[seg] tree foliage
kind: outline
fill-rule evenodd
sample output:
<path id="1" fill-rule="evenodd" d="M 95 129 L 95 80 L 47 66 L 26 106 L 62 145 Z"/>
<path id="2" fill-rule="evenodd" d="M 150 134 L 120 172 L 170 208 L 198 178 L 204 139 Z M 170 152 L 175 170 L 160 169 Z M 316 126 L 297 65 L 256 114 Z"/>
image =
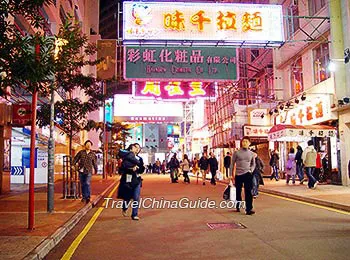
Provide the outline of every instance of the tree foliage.
<path id="1" fill-rule="evenodd" d="M 55 103 L 55 117 L 57 122 L 70 139 L 72 143 L 72 138 L 82 130 L 86 129 L 87 117 L 89 113 L 96 110 L 102 105 L 105 98 L 103 94 L 102 86 L 93 75 L 86 75 L 82 73 L 85 66 L 91 66 L 95 65 L 100 61 L 94 60 L 90 60 L 90 55 L 94 54 L 97 49 L 93 44 L 89 43 L 86 35 L 82 33 L 79 24 L 68 21 L 61 27 L 57 36 L 58 39 L 65 40 L 66 44 L 62 46 L 55 63 L 56 88 L 61 90 L 69 95 Z M 50 122 L 50 111 L 49 104 L 45 104 L 40 107 L 38 115 L 38 122 L 39 126 L 47 126 Z M 74 96 L 73 93 L 75 90 L 79 90 L 80 96 Z"/>
<path id="2" fill-rule="evenodd" d="M 26 19 L 36 29 L 43 27 L 44 20 L 39 11 L 42 6 L 51 4 L 53 0 L 0 0 L 0 71 L 3 75 L 0 79 L 0 95 L 4 94 L 6 88 L 21 85 L 29 91 L 31 91 L 35 88 L 43 93 L 47 92 L 49 82 L 53 75 L 53 58 L 52 53 L 54 46 L 54 37 L 46 37 L 36 33 L 33 35 L 23 35 L 12 22 L 10 18 L 20 15 Z M 35 53 L 35 47 L 40 44 L 40 53 Z"/>

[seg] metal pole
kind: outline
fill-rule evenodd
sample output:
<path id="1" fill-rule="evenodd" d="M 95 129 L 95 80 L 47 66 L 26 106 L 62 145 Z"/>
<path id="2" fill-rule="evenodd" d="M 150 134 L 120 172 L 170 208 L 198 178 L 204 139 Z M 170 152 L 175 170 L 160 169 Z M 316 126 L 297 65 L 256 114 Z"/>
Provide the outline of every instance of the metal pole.
<path id="1" fill-rule="evenodd" d="M 47 190 L 48 188 L 47 199 L 47 212 L 52 213 L 54 209 L 54 156 L 55 144 L 53 136 L 54 132 L 54 85 L 55 83 L 53 81 L 51 88 L 50 110 L 50 134 L 48 142 L 48 183 Z"/>
<path id="2" fill-rule="evenodd" d="M 107 178 L 107 154 L 108 144 L 106 122 L 106 110 L 105 112 L 106 106 L 106 100 L 104 100 L 103 109 L 103 116 L 104 136 L 103 159 L 103 179 Z M 106 82 L 104 81 L 102 81 L 103 87 L 103 94 L 106 95 Z"/>
<path id="3" fill-rule="evenodd" d="M 31 130 L 30 151 L 30 167 L 29 188 L 29 194 L 28 225 L 28 229 L 33 231 L 34 227 L 34 188 L 35 158 L 35 154 L 36 132 L 36 113 L 37 101 L 38 93 L 36 89 L 35 89 L 32 96 L 32 104 L 31 108 L 32 112 L 31 125 Z"/>

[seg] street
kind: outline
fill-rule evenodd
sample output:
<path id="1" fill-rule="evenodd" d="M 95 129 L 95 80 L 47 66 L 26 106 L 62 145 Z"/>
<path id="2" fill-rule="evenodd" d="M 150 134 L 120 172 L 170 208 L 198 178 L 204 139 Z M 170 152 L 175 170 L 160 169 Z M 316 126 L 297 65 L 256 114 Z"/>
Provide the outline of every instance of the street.
<path id="1" fill-rule="evenodd" d="M 101 259 L 347 259 L 350 236 L 350 218 L 349 213 L 335 210 L 315 207 L 311 204 L 289 201 L 281 197 L 265 194 L 260 194 L 258 199 L 254 200 L 255 215 L 249 216 L 245 215 L 243 209 L 239 214 L 231 209 L 149 209 L 141 208 L 139 211 L 140 221 L 131 220 L 130 215 L 131 210 L 128 211 L 129 217 L 123 217 L 120 209 L 102 207 L 102 203 L 89 212 L 77 226 L 47 255 L 45 259 L 61 259 L 64 254 L 64 259 Z M 140 197 L 172 200 L 179 200 L 184 197 L 194 200 L 208 198 L 219 203 L 222 199 L 222 195 L 225 185 L 219 183 L 215 186 L 197 184 L 195 179 L 191 177 L 191 184 L 184 184 L 181 177 L 178 184 L 170 184 L 169 175 L 145 175 Z M 206 223 L 234 223 L 241 224 L 247 228 L 241 229 L 210 229 Z M 96 222 L 91 221 L 94 215 Z M 112 198 L 116 201 L 114 192 Z M 80 233 L 80 239 L 75 239 Z"/>

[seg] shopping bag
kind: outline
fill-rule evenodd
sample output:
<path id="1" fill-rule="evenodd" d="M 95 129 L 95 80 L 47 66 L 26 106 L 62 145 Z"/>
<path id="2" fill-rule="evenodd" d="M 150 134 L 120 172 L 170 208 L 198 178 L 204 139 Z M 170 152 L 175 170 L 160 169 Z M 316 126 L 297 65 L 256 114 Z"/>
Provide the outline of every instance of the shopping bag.
<path id="1" fill-rule="evenodd" d="M 228 185 L 225 189 L 223 195 L 223 199 L 225 200 L 229 200 L 230 198 L 230 193 L 231 187 Z"/>
<path id="2" fill-rule="evenodd" d="M 216 172 L 216 176 L 219 181 L 223 180 L 223 175 L 218 169 Z"/>
<path id="3" fill-rule="evenodd" d="M 236 201 L 236 189 L 232 182 L 232 181 L 231 179 L 229 185 L 230 189 L 230 193 L 229 200 L 232 201 Z"/>

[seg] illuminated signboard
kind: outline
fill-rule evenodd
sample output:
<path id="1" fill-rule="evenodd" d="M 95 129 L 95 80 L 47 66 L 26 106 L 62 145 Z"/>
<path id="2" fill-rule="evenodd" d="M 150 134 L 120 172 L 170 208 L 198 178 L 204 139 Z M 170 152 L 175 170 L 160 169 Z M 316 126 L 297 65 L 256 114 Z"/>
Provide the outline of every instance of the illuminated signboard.
<path id="1" fill-rule="evenodd" d="M 204 41 L 213 43 L 222 42 L 220 43 L 254 44 L 279 45 L 284 41 L 283 32 L 283 17 L 281 5 L 256 4 L 209 3 L 153 2 L 124 2 L 123 13 L 124 18 L 123 29 L 123 41 L 129 41 L 146 40 L 155 42 L 164 41 Z"/>
<path id="2" fill-rule="evenodd" d="M 162 81 L 166 80 L 185 81 L 227 81 L 237 80 L 238 71 L 237 70 L 237 48 L 223 47 L 219 48 L 213 47 L 166 47 L 144 46 L 126 46 L 124 58 L 124 78 L 127 80 L 143 80 L 147 81 L 154 80 Z"/>
<path id="3" fill-rule="evenodd" d="M 333 120 L 337 118 L 337 114 L 331 111 L 331 98 L 329 95 L 325 95 L 319 94 L 321 95 L 310 95 L 307 100 L 300 104 L 295 105 L 295 108 L 280 113 L 276 118 L 276 124 L 304 125 L 311 125 L 321 123 L 329 120 Z"/>
<path id="4" fill-rule="evenodd" d="M 135 97 L 148 98 L 153 98 L 165 100 L 172 100 L 176 99 L 183 100 L 203 98 L 215 97 L 215 83 L 206 82 L 154 82 L 147 81 L 145 82 L 135 82 L 133 86 L 133 94 Z"/>
<path id="5" fill-rule="evenodd" d="M 113 109 L 114 121 L 123 122 L 130 122 L 134 123 L 143 122 L 148 122 L 150 123 L 154 122 L 158 123 L 177 122 L 183 121 L 183 107 L 182 102 L 166 102 L 150 100 L 136 100 L 130 95 L 114 95 L 114 104 Z"/>

